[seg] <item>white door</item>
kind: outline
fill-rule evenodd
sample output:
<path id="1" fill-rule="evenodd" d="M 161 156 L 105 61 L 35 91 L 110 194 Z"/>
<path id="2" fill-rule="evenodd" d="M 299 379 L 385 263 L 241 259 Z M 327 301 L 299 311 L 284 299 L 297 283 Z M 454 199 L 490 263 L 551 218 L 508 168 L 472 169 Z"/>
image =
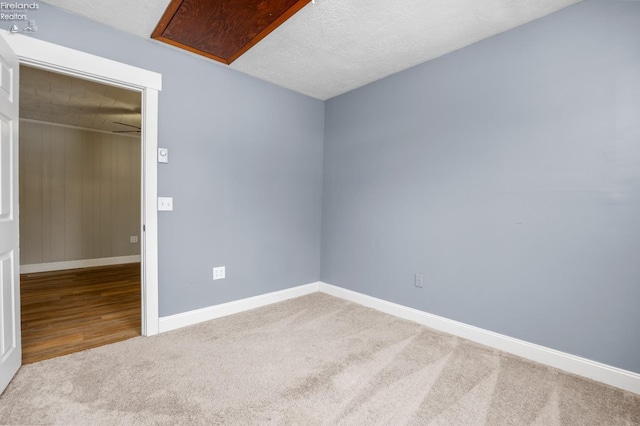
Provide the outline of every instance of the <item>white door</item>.
<path id="1" fill-rule="evenodd" d="M 19 245 L 18 204 L 18 115 L 19 62 L 17 57 L 0 34 L 0 393 L 5 389 L 20 367 L 22 354 L 21 346 L 19 280 Z"/>

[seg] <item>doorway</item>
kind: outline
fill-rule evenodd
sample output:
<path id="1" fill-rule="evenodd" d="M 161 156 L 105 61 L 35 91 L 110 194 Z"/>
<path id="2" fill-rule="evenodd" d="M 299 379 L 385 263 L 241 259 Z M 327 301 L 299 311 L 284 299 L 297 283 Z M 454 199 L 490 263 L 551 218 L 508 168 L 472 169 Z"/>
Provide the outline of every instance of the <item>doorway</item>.
<path id="1" fill-rule="evenodd" d="M 146 336 L 158 334 L 159 330 L 158 299 L 158 240 L 157 217 L 157 157 L 158 135 L 158 104 L 159 92 L 162 88 L 162 75 L 157 73 L 37 39 L 17 34 L 8 36 L 7 31 L 1 31 L 2 36 L 9 46 L 18 57 L 20 64 L 117 86 L 140 92 L 142 97 L 142 151 L 143 189 L 141 258 L 142 300 L 142 334 Z M 16 349 L 21 349 L 19 344 Z"/>
<path id="2" fill-rule="evenodd" d="M 0 158 L 0 229 L 2 236 L 0 247 L 0 286 L 4 297 L 0 306 L 0 320 L 5 324 L 0 333 L 0 391 L 4 389 L 20 367 L 22 350 L 20 322 L 19 265 L 18 165 L 17 144 L 19 114 L 18 107 L 19 64 L 26 65 L 126 88 L 140 92 L 142 96 L 142 147 L 143 193 L 141 257 L 142 303 L 142 334 L 146 336 L 159 334 L 158 297 L 157 162 L 158 120 L 158 97 L 163 84 L 161 74 L 33 38 L 0 30 L 0 61 L 2 65 L 1 103 L 4 119 L 2 123 L 3 137 L 0 142 L 3 154 Z"/>
<path id="3" fill-rule="evenodd" d="M 21 308 L 23 363 L 29 363 L 135 337 L 141 334 L 140 236 L 141 232 L 141 97 L 138 92 L 23 65 L 20 69 L 20 174 Z"/>

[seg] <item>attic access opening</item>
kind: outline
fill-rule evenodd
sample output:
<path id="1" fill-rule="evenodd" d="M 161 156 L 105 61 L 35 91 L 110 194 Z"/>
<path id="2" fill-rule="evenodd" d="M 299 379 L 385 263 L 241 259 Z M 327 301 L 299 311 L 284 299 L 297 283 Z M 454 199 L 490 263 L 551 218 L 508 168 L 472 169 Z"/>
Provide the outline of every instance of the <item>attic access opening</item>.
<path id="1" fill-rule="evenodd" d="M 152 38 L 207 57 L 229 65 L 301 9 L 312 0 L 223 0 L 213 2 L 209 0 L 172 0 L 151 36 Z"/>

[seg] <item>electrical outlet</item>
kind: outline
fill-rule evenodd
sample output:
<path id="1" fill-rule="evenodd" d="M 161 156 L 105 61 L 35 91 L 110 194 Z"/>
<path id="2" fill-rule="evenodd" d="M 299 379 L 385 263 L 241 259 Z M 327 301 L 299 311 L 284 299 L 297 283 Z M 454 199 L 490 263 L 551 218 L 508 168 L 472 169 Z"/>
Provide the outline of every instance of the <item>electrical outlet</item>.
<path id="1" fill-rule="evenodd" d="M 422 274 L 415 274 L 415 287 L 422 288 L 423 288 L 424 284 L 424 275 Z"/>
<path id="2" fill-rule="evenodd" d="M 137 243 L 138 241 L 138 237 L 136 236 L 130 236 L 130 243 Z"/>
<path id="3" fill-rule="evenodd" d="M 226 274 L 225 271 L 225 266 L 220 266 L 222 267 L 214 267 L 213 270 L 213 280 L 215 280 L 224 279 Z"/>

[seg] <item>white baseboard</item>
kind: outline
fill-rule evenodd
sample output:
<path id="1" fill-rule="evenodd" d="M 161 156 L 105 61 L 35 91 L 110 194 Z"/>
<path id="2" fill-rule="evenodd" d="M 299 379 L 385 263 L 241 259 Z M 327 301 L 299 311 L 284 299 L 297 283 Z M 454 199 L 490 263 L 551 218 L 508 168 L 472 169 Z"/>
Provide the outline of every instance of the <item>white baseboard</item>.
<path id="1" fill-rule="evenodd" d="M 20 270 L 20 274 L 57 271 L 62 270 L 103 266 L 132 263 L 136 263 L 141 261 L 141 255 L 133 255 L 131 256 L 126 256 L 90 259 L 46 263 L 21 265 Z"/>
<path id="2" fill-rule="evenodd" d="M 534 361 L 635 393 L 640 395 L 640 374 L 621 369 L 535 344 L 496 333 L 449 319 L 390 302 L 332 285 L 321 282 L 317 284 L 321 292 L 337 297 L 405 319 L 413 321 L 437 330 L 451 334 Z"/>
<path id="3" fill-rule="evenodd" d="M 235 301 L 164 317 L 159 317 L 159 333 L 173 330 L 187 326 L 253 309 L 275 303 L 317 292 L 319 288 L 319 283 L 317 282 L 287 289 Z"/>
<path id="4" fill-rule="evenodd" d="M 260 307 L 313 293 L 318 291 L 393 315 L 405 319 L 509 353 L 546 365 L 635 393 L 640 395 L 640 374 L 624 370 L 594 361 L 528 342 L 435 315 L 322 282 L 317 282 L 270 293 L 160 318 L 159 323 L 159 332 L 164 332 Z"/>

